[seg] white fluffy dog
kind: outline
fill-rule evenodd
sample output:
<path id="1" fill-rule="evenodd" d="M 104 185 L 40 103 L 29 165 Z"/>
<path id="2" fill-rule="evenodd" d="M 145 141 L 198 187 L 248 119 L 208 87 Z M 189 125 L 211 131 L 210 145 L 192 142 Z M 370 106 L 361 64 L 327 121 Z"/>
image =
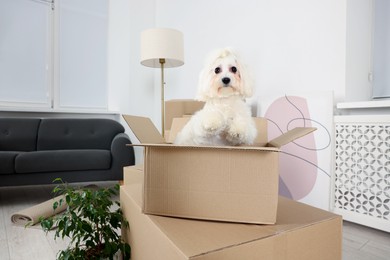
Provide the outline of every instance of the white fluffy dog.
<path id="1" fill-rule="evenodd" d="M 196 145 L 248 145 L 252 144 L 257 134 L 255 123 L 251 116 L 250 106 L 245 103 L 245 98 L 252 96 L 252 83 L 247 74 L 247 72 L 232 49 L 226 48 L 212 54 L 206 62 L 206 65 L 200 74 L 197 99 L 206 102 L 203 109 L 196 113 L 178 134 L 175 140 L 175 144 Z"/>

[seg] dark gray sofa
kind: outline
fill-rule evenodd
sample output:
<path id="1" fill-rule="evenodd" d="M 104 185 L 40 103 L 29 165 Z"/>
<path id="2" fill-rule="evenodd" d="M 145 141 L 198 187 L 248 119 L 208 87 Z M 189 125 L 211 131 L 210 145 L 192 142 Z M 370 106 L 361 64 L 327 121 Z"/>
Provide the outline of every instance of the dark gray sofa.
<path id="1" fill-rule="evenodd" d="M 39 184 L 50 184 L 56 178 L 61 178 L 67 182 L 103 181 L 110 180 L 123 180 L 123 167 L 129 165 L 135 165 L 134 149 L 125 145 L 131 143 L 129 138 L 124 132 L 124 128 L 119 122 L 109 119 L 85 118 L 0 118 L 0 186 L 32 185 Z"/>

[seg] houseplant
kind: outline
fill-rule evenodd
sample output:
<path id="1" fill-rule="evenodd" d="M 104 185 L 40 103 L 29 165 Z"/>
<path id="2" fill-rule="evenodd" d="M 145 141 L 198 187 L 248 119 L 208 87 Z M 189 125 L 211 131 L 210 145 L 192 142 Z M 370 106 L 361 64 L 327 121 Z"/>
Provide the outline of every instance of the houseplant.
<path id="1" fill-rule="evenodd" d="M 130 259 L 130 246 L 122 240 L 119 234 L 120 228 L 128 228 L 128 222 L 124 217 L 118 201 L 113 201 L 112 197 L 118 195 L 119 191 L 119 186 L 118 184 L 111 188 L 102 188 L 96 189 L 88 188 L 76 189 L 66 184 L 60 179 L 56 179 L 55 182 L 61 182 L 53 190 L 54 193 L 63 195 L 63 198 L 58 201 L 53 203 L 53 209 L 55 209 L 63 203 L 67 203 L 67 207 L 64 213 L 47 218 L 41 218 L 40 225 L 46 233 L 55 228 L 55 239 L 69 237 L 71 241 L 67 248 L 58 253 L 57 259 L 117 259 L 119 251 L 125 259 Z M 119 207 L 115 210 L 110 210 L 115 203 Z"/>

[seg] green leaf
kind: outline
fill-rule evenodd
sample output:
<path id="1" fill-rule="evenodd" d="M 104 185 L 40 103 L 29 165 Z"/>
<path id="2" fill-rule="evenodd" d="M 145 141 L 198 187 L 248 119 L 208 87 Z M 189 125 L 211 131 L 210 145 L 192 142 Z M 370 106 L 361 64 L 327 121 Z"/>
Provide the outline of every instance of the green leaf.
<path id="1" fill-rule="evenodd" d="M 124 244 L 121 251 L 122 251 L 123 257 L 124 260 L 129 260 L 131 255 L 131 248 L 129 244 Z"/>
<path id="2" fill-rule="evenodd" d="M 62 179 L 60 178 L 56 178 L 51 182 L 56 183 L 54 182 L 59 182 L 63 183 Z"/>
<path id="3" fill-rule="evenodd" d="M 92 232 L 93 231 L 91 225 L 87 224 L 89 223 L 84 222 L 83 224 L 82 222 L 82 229 L 86 231 L 87 232 Z"/>
<path id="4" fill-rule="evenodd" d="M 71 197 L 68 193 L 65 197 L 67 205 L 68 204 L 69 205 L 71 201 Z"/>
<path id="5" fill-rule="evenodd" d="M 49 218 L 47 219 L 43 219 L 41 216 L 40 224 L 43 229 L 43 230 L 47 232 L 51 230 L 53 225 L 53 220 Z"/>
<path id="6" fill-rule="evenodd" d="M 67 202 L 68 206 L 64 214 L 45 219 L 41 217 L 40 222 L 42 229 L 46 232 L 56 226 L 55 238 L 68 236 L 71 241 L 67 249 L 60 251 L 57 255 L 57 259 L 99 259 L 103 257 L 111 259 L 114 254 L 120 249 L 125 259 L 129 259 L 131 249 L 129 244 L 122 242 L 119 232 L 120 228 L 128 226 L 128 221 L 124 218 L 122 210 L 119 208 L 111 212 L 111 206 L 115 204 L 120 207 L 119 201 L 113 201 L 113 197 L 119 194 L 119 184 L 111 188 L 93 190 L 91 189 L 80 189 L 76 190 L 60 180 L 61 183 L 52 190 L 64 195 L 65 198 L 53 203 L 53 209 L 58 208 L 61 204 Z M 89 257 L 86 252 L 96 252 L 96 255 Z M 98 244 L 102 247 L 97 248 Z"/>
<path id="7" fill-rule="evenodd" d="M 56 200 L 53 204 L 53 210 L 56 210 L 58 208 L 59 204 L 58 200 L 57 202 Z"/>

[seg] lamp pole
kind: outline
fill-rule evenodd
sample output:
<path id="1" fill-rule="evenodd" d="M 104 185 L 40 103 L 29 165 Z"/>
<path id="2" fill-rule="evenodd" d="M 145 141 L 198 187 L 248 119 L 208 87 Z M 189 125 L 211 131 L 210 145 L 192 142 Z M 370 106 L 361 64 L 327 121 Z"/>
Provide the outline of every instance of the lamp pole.
<path id="1" fill-rule="evenodd" d="M 155 68 L 160 67 L 161 71 L 161 134 L 165 139 L 165 99 L 164 90 L 165 86 L 164 75 L 164 69 L 182 66 L 184 63 L 183 36 L 181 32 L 174 29 L 164 28 L 154 28 L 145 30 L 141 34 L 141 64 L 148 67 Z"/>
<path id="2" fill-rule="evenodd" d="M 165 105 L 164 88 L 165 83 L 164 80 L 164 68 L 165 60 L 164 58 L 160 58 L 159 60 L 161 67 L 161 121 L 162 135 L 165 139 Z"/>

